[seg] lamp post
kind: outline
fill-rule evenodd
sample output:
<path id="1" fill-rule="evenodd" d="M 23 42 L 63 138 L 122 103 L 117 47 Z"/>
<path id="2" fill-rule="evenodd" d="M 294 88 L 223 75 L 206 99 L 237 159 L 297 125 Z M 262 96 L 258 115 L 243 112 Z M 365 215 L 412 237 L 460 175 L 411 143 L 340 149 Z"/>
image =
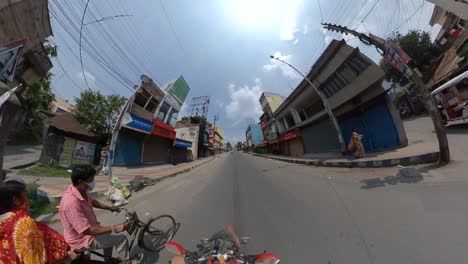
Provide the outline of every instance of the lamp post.
<path id="1" fill-rule="evenodd" d="M 319 96 L 329 117 L 333 124 L 337 133 L 339 144 L 340 142 L 340 149 L 343 156 L 346 152 L 346 148 L 344 140 L 341 129 L 334 115 L 327 99 L 323 93 L 313 84 L 311 80 L 310 80 L 300 71 L 292 65 L 285 61 L 272 55 L 269 57 L 287 65 L 294 70 L 305 79 L 308 83 L 315 91 Z"/>

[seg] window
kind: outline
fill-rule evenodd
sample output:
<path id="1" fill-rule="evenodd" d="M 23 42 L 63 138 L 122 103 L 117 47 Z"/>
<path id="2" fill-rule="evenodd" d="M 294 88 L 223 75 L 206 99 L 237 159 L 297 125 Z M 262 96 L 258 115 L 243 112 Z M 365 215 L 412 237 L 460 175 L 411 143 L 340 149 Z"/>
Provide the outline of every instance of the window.
<path id="1" fill-rule="evenodd" d="M 346 64 L 358 75 L 367 69 L 368 66 L 370 66 L 370 63 L 366 60 L 360 56 L 356 56 L 348 63 Z"/>
<path id="2" fill-rule="evenodd" d="M 146 106 L 145 110 L 151 113 L 155 113 L 154 112 L 156 109 L 159 103 L 156 99 L 152 97 Z"/>
<path id="3" fill-rule="evenodd" d="M 347 65 L 343 65 L 338 71 L 339 76 L 345 80 L 349 83 L 353 81 L 357 76 L 357 74 Z"/>
<path id="4" fill-rule="evenodd" d="M 295 124 L 293 118 L 291 114 L 287 114 L 285 117 L 285 119 L 287 123 L 288 128 L 294 126 Z"/>
<path id="5" fill-rule="evenodd" d="M 165 102 L 164 102 L 159 111 L 158 116 L 157 114 L 157 119 L 164 122 L 165 119 L 168 114 L 169 108 L 170 110 L 170 105 Z"/>
<path id="6" fill-rule="evenodd" d="M 304 111 L 300 110 L 302 111 L 298 111 L 299 115 L 299 116 L 302 122 L 303 121 L 307 119 L 307 118 Z"/>
<path id="7" fill-rule="evenodd" d="M 143 89 L 141 91 L 136 94 L 134 101 L 135 104 L 143 108 L 144 108 L 146 104 L 150 98 L 151 96 L 148 92 Z"/>

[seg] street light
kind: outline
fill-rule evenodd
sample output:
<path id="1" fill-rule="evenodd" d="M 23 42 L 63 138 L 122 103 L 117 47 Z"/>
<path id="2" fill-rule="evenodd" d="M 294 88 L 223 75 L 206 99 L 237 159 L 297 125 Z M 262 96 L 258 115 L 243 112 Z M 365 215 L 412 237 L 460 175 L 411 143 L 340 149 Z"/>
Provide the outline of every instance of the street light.
<path id="1" fill-rule="evenodd" d="M 346 149 L 344 140 L 341 129 L 333 113 L 328 101 L 324 95 L 305 75 L 292 65 L 285 61 L 279 58 L 272 55 L 269 58 L 274 59 L 287 65 L 294 70 L 306 80 L 319 96 L 329 117 L 333 124 L 337 133 L 339 143 L 340 143 L 341 152 L 343 155 L 346 153 Z"/>

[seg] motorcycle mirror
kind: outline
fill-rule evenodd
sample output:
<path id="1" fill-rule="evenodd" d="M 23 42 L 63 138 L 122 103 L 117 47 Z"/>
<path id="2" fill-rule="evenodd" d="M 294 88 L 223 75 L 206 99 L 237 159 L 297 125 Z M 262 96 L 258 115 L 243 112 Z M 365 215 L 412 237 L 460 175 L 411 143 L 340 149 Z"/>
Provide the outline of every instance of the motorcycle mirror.
<path id="1" fill-rule="evenodd" d="M 208 238 L 202 238 L 200 241 L 201 244 L 205 246 L 208 244 L 209 240 Z"/>
<path id="2" fill-rule="evenodd" d="M 240 239 L 240 243 L 243 244 L 247 244 L 249 242 L 250 238 L 251 237 L 241 237 Z"/>
<path id="3" fill-rule="evenodd" d="M 273 254 L 269 253 L 262 253 L 264 254 L 260 254 L 255 257 L 255 263 L 268 264 L 276 264 L 280 263 L 280 258 L 277 256 Z"/>
<path id="4" fill-rule="evenodd" d="M 186 253 L 185 252 L 185 250 L 180 244 L 173 242 L 166 242 L 165 245 L 166 250 L 167 250 L 172 253 L 177 255 Z"/>

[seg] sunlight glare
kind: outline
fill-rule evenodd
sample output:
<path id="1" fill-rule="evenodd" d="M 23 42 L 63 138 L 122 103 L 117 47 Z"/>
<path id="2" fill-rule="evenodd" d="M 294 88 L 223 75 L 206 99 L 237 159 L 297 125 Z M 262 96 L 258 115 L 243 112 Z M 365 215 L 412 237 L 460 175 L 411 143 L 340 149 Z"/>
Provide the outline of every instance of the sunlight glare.
<path id="1" fill-rule="evenodd" d="M 288 1 L 276 0 L 227 0 L 225 6 L 226 10 L 229 15 L 239 24 L 243 26 L 265 29 L 279 24 L 283 17 L 282 13 L 287 6 Z"/>

